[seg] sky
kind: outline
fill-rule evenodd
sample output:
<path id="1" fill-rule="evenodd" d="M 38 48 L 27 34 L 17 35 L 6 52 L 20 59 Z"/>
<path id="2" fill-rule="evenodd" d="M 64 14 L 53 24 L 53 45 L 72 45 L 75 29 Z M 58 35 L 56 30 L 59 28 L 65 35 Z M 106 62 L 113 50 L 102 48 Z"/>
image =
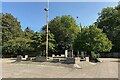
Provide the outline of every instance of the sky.
<path id="1" fill-rule="evenodd" d="M 118 3 L 116 2 L 50 2 L 49 5 L 49 21 L 56 17 L 57 16 L 67 15 L 71 15 L 77 22 L 77 24 L 80 24 L 80 22 L 82 26 L 88 26 L 94 23 L 98 17 L 98 13 L 104 8 L 108 7 L 112 7 L 117 6 Z M 21 22 L 21 26 L 23 30 L 27 27 L 28 27 L 35 31 L 40 31 L 42 27 L 46 24 L 46 17 L 44 9 L 46 7 L 47 3 L 45 2 L 3 2 L 2 5 L 2 12 L 5 13 L 10 13 Z M 79 18 L 77 19 L 76 17 L 78 16 Z"/>

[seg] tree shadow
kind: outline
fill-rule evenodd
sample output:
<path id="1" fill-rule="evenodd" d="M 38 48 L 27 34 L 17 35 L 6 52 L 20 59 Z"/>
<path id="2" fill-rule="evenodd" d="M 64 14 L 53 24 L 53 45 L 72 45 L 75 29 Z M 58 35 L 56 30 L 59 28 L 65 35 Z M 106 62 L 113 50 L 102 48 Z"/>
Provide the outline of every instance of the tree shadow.
<path id="1" fill-rule="evenodd" d="M 116 61 L 118 60 L 114 61 L 109 61 L 112 62 L 116 62 L 120 63 L 120 60 Z"/>
<path id="2" fill-rule="evenodd" d="M 10 59 L 13 60 L 17 60 L 14 58 Z"/>

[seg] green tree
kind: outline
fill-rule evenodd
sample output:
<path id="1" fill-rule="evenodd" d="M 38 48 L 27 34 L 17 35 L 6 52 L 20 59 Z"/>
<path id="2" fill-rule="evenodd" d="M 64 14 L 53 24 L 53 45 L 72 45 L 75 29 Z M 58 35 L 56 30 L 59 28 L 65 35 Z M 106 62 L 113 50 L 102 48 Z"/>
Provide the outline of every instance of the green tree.
<path id="1" fill-rule="evenodd" d="M 10 14 L 5 13 L 7 14 L 2 14 L 2 34 L 3 32 L 2 37 L 3 45 L 4 43 L 5 42 L 11 39 L 15 39 L 14 38 L 23 36 L 23 31 L 22 31 L 20 23 L 17 19 L 18 18 L 16 18 Z"/>
<path id="2" fill-rule="evenodd" d="M 60 16 L 62 17 L 58 16 L 56 17 L 49 22 L 49 29 L 50 33 L 54 34 L 55 39 L 56 43 L 56 50 L 59 51 L 63 51 L 65 49 L 71 49 L 72 47 L 72 43 L 73 43 L 75 38 L 78 33 L 79 32 L 80 32 L 79 26 L 76 24 L 76 20 L 72 17 L 68 15 L 69 16 L 64 15 L 66 16 Z M 43 27 L 43 30 L 47 29 L 45 28 L 47 27 Z"/>
<path id="3" fill-rule="evenodd" d="M 33 41 L 32 44 L 33 47 L 35 52 L 37 52 L 40 56 L 40 53 L 43 53 L 41 55 L 45 55 L 46 45 L 46 34 L 41 33 L 38 32 L 34 33 L 34 34 L 32 38 Z M 48 42 L 48 46 L 49 48 L 48 47 L 49 53 L 49 54 L 55 51 L 55 44 L 54 35 L 51 33 L 49 33 L 48 37 L 49 37 Z"/>
<path id="4" fill-rule="evenodd" d="M 8 48 L 4 46 L 11 45 L 7 43 L 10 43 L 8 42 L 12 40 L 14 42 L 13 40 L 19 37 L 23 37 L 24 36 L 24 32 L 22 31 L 20 23 L 17 19 L 18 18 L 16 18 L 12 15 L 7 13 L 5 14 L 1 14 L 2 18 L 0 18 L 2 25 L 1 24 L 2 30 L 2 40 L 3 52 L 2 50 L 3 54 L 7 52 L 9 53 L 10 52 L 9 49 L 7 49 Z M 7 47 L 9 48 L 10 48 L 12 47 Z M 5 50 L 9 50 L 7 51 Z"/>
<path id="5" fill-rule="evenodd" d="M 92 51 L 97 53 L 100 52 L 108 52 L 112 49 L 112 45 L 111 41 L 107 38 L 106 34 L 102 32 L 103 31 L 95 26 L 90 26 L 89 28 L 87 27 L 82 29 L 82 32 L 80 33 L 79 34 L 75 40 L 74 45 L 74 49 L 78 51 L 87 51 L 91 52 Z"/>
<path id="6" fill-rule="evenodd" d="M 24 52 L 28 52 L 33 50 L 33 49 L 30 44 L 32 41 L 30 39 L 20 38 L 21 37 L 13 39 L 12 39 L 4 43 L 3 48 L 4 53 L 14 53 L 15 55 L 15 53 L 19 54 L 23 54 Z"/>
<path id="7" fill-rule="evenodd" d="M 24 32 L 25 36 L 25 38 L 27 38 L 31 39 L 34 34 L 34 31 L 32 30 L 28 27 L 27 27 Z"/>
<path id="8" fill-rule="evenodd" d="M 97 20 L 96 25 L 98 25 L 98 29 L 99 28 L 103 29 L 103 32 L 105 32 L 110 40 L 112 41 L 113 46 L 112 51 L 119 52 L 120 52 L 120 36 L 119 38 L 120 32 L 120 5 L 119 5 L 115 7 L 108 7 L 103 9 L 99 14 L 99 18 Z"/>
<path id="9" fill-rule="evenodd" d="M 40 53 L 41 46 L 42 42 L 42 38 L 41 33 L 37 32 L 36 31 L 32 37 L 32 41 L 33 39 L 32 45 L 34 49 L 35 52 Z"/>
<path id="10" fill-rule="evenodd" d="M 55 42 L 54 35 L 51 33 L 49 33 L 48 36 L 48 46 L 49 54 L 50 54 L 55 51 L 55 46 L 56 40 Z M 46 34 L 42 34 L 42 42 L 41 47 L 42 45 L 41 51 L 45 51 L 46 47 Z"/>

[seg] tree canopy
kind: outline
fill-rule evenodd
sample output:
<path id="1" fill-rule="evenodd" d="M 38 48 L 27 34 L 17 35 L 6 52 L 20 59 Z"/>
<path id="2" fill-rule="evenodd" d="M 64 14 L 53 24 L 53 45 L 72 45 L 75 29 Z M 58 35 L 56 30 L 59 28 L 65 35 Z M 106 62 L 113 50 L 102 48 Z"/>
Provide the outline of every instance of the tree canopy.
<path id="1" fill-rule="evenodd" d="M 17 19 L 18 18 L 14 18 L 14 16 L 10 14 L 6 14 L 8 13 L 4 14 L 0 14 L 2 15 L 2 31 L 3 35 L 2 33 L 3 38 L 2 36 L 3 41 L 2 39 L 3 43 L 11 39 L 13 39 L 17 37 L 22 37 L 23 35 L 23 31 L 22 31 L 20 23 Z"/>
<path id="2" fill-rule="evenodd" d="M 107 37 L 105 33 L 102 33 L 102 30 L 93 25 L 94 26 L 87 27 L 82 29 L 82 32 L 78 34 L 77 38 L 75 40 L 74 45 L 74 49 L 78 51 L 87 51 L 102 52 L 106 52 L 110 51 L 112 47 L 112 43 L 111 42 Z"/>
<path id="3" fill-rule="evenodd" d="M 79 33 L 77 32 L 80 32 L 79 26 L 77 24 L 75 19 L 69 15 L 64 15 L 66 16 L 58 16 L 53 19 L 49 22 L 49 29 L 50 33 L 54 34 L 55 39 L 56 43 L 56 49 L 58 50 L 71 49 L 72 46 L 71 46 L 74 41 L 74 39 L 75 39 L 77 34 Z M 44 25 L 43 30 L 45 30 L 46 29 Z"/>
<path id="4" fill-rule="evenodd" d="M 42 33 L 38 32 L 35 32 L 28 27 L 25 27 L 27 28 L 23 31 L 21 28 L 21 26 L 20 22 L 12 15 L 7 13 L 5 14 L 1 14 L 2 17 L 0 19 L 2 23 L 1 27 L 0 28 L 1 33 L 2 31 L 2 35 L 3 37 L 0 36 L 2 39 L 2 44 L 0 44 L 0 45 L 4 47 L 2 47 L 3 49 L 3 56 L 4 54 L 5 53 L 10 53 L 15 54 L 15 53 L 19 54 L 33 52 L 33 54 L 40 53 L 41 51 L 45 51 L 46 35 Z M 49 36 L 49 51 L 51 52 L 55 51 L 55 47 L 54 49 L 55 45 L 54 34 L 50 33 Z M 0 48 L 1 50 L 1 46 Z"/>
<path id="5" fill-rule="evenodd" d="M 119 52 L 120 52 L 120 35 L 119 37 L 120 33 L 120 5 L 119 5 L 115 7 L 111 7 L 103 8 L 103 9 L 99 14 L 99 18 L 97 20 L 96 25 L 98 25 L 98 29 L 99 28 L 103 29 L 103 32 L 105 32 L 110 40 L 112 41 L 113 45 L 112 51 Z"/>
<path id="6" fill-rule="evenodd" d="M 6 53 L 12 53 L 23 54 L 23 52 L 28 52 L 33 50 L 33 49 L 30 43 L 33 42 L 29 39 L 21 38 L 20 37 L 18 38 L 12 39 L 4 43 L 3 48 L 3 52 Z"/>
<path id="7" fill-rule="evenodd" d="M 120 52 L 120 5 L 119 5 L 115 7 L 111 7 L 103 8 L 103 9 L 99 14 L 99 16 L 96 22 L 90 26 L 87 27 L 79 26 L 76 21 L 73 17 L 69 15 L 57 16 L 49 22 L 49 33 L 48 37 L 49 37 L 48 43 L 49 49 L 49 53 L 57 52 L 59 53 L 64 52 L 65 49 L 71 50 L 69 49 L 74 49 L 74 51 L 86 51 L 103 52 L 107 52 L 111 51 Z M 7 14 L 0 14 L 0 20 L 2 25 L 0 27 L 0 34 L 2 34 L 0 41 L 2 41 L 2 43 L 0 45 L 1 46 L 3 46 L 3 54 L 6 53 L 16 53 L 33 52 L 33 54 L 36 53 L 45 52 L 46 38 L 46 34 L 44 33 L 46 29 L 46 25 L 42 27 L 42 31 L 44 32 L 35 32 L 28 27 L 24 30 L 21 29 L 21 25 L 17 18 L 16 18 L 11 14 L 5 13 Z M 0 46 L 0 48 L 1 50 L 2 48 Z M 82 29 L 79 28 L 81 27 Z"/>
<path id="8" fill-rule="evenodd" d="M 28 27 L 27 27 L 24 32 L 25 36 L 25 38 L 27 38 L 31 39 L 34 34 L 34 31 L 32 30 Z"/>

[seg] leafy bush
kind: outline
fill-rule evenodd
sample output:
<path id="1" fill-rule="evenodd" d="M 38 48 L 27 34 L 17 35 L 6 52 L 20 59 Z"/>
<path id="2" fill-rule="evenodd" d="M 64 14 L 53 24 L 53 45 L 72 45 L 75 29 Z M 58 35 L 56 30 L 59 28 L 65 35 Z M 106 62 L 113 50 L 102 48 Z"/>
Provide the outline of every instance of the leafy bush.
<path id="1" fill-rule="evenodd" d="M 91 52 L 91 55 L 92 59 L 97 59 L 97 54 L 95 52 Z"/>

